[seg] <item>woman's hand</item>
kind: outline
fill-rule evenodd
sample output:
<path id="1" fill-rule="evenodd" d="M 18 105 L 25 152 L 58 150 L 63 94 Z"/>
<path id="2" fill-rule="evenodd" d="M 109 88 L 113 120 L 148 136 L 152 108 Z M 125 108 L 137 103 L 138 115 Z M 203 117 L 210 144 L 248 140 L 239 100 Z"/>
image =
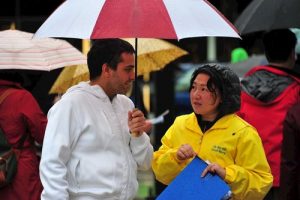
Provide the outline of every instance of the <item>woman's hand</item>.
<path id="1" fill-rule="evenodd" d="M 226 173 L 225 169 L 220 166 L 219 165 L 215 163 L 210 163 L 212 164 L 208 164 L 208 165 L 204 170 L 201 175 L 201 177 L 203 177 L 209 172 L 213 173 L 214 174 L 218 174 L 224 181 Z"/>
<path id="2" fill-rule="evenodd" d="M 185 144 L 181 145 L 176 154 L 178 160 L 183 161 L 187 159 L 188 159 L 192 158 L 196 156 L 196 154 L 192 148 L 189 144 Z"/>

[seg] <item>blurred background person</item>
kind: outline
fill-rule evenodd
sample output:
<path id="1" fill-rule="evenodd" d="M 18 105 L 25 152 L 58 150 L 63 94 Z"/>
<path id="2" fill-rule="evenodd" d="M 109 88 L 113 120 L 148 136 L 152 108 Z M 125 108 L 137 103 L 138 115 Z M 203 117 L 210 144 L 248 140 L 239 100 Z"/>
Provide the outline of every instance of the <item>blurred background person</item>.
<path id="1" fill-rule="evenodd" d="M 233 49 L 231 53 L 231 58 L 230 62 L 232 63 L 236 63 L 244 61 L 248 59 L 249 57 L 247 52 L 244 48 L 240 47 Z"/>
<path id="2" fill-rule="evenodd" d="M 45 129 L 47 122 L 47 118 L 41 110 L 37 102 L 30 92 L 29 92 L 22 87 L 23 79 L 21 75 L 17 71 L 11 70 L 0 70 L 0 96 L 6 91 L 10 89 L 10 93 L 0 105 L 0 125 L 9 143 L 15 148 L 20 150 L 20 155 L 19 155 L 17 171 L 12 183 L 0 189 L 0 195 L 1 199 L 13 200 L 17 199 L 24 200 L 38 200 L 42 191 L 42 186 L 39 175 L 39 160 L 36 154 L 36 149 L 34 143 L 35 141 L 42 145 Z"/>
<path id="3" fill-rule="evenodd" d="M 281 158 L 280 185 L 280 200 L 293 200 L 300 199 L 300 104 L 298 103 L 289 109 L 283 125 L 283 137 Z"/>
<path id="4" fill-rule="evenodd" d="M 279 29 L 277 30 L 273 30 L 264 34 L 263 43 L 266 57 L 269 63 L 267 65 L 254 67 L 247 73 L 241 82 L 242 88 L 241 103 L 241 107 L 239 115 L 256 128 L 262 140 L 268 161 L 270 165 L 274 179 L 273 187 L 265 199 L 270 199 L 277 200 L 279 197 L 280 175 L 280 163 L 283 123 L 287 111 L 291 106 L 297 102 L 300 102 L 300 98 L 299 94 L 300 90 L 300 81 L 293 69 L 297 58 L 295 48 L 297 40 L 295 34 L 288 29 Z"/>

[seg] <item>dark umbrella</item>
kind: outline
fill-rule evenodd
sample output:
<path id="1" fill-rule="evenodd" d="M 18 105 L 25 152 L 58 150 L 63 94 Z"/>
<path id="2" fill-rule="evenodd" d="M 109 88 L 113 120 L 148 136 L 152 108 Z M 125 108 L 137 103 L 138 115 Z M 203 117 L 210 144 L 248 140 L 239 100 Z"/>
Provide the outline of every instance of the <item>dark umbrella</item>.
<path id="1" fill-rule="evenodd" d="M 275 29 L 288 28 L 300 28 L 300 0 L 253 0 L 237 19 L 235 23 L 236 28 L 240 31 L 241 34 L 246 34 L 255 32 L 260 31 L 266 31 Z"/>

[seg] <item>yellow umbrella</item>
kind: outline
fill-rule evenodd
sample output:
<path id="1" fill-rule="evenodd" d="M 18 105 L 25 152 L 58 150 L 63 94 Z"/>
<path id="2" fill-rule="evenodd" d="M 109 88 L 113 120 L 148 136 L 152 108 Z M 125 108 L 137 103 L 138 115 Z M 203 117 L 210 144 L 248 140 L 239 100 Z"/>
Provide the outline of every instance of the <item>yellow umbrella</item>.
<path id="1" fill-rule="evenodd" d="M 86 81 L 89 80 L 89 76 L 88 69 L 87 65 L 77 65 L 75 66 L 65 67 L 60 74 L 54 83 L 49 92 L 49 94 L 61 94 L 65 93 L 68 88 L 82 81 Z"/>
<path id="2" fill-rule="evenodd" d="M 186 51 L 166 41 L 158 39 L 138 39 L 138 60 L 137 75 L 145 75 L 151 72 L 159 70 L 166 66 L 167 64 L 176 59 L 184 55 L 189 54 Z M 135 45 L 135 39 L 129 38 L 131 39 L 123 39 L 131 43 L 134 47 Z"/>
<path id="3" fill-rule="evenodd" d="M 189 54 L 186 51 L 166 41 L 158 39 L 139 39 L 138 44 L 138 60 L 137 75 L 146 75 L 151 72 L 159 70 L 166 66 L 170 62 L 184 55 Z M 52 94 L 61 94 L 65 92 L 70 87 L 80 82 L 80 81 L 84 81 L 89 80 L 89 74 L 87 66 L 76 66 L 74 67 L 65 67 L 55 82 L 51 89 L 49 93 Z M 129 42 L 134 46 L 134 39 L 123 39 Z"/>

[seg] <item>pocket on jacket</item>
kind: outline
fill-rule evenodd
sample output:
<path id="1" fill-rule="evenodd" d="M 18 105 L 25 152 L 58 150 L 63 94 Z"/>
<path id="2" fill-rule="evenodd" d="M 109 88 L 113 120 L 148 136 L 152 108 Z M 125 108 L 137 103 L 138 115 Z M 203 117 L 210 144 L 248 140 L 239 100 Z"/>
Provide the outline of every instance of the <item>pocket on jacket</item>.
<path id="1" fill-rule="evenodd" d="M 78 181 L 79 177 L 78 178 L 79 174 L 80 160 L 78 159 L 72 159 L 69 161 L 69 165 L 67 174 L 67 178 L 71 188 L 73 188 L 77 190 L 78 188 L 79 190 L 79 185 Z"/>

